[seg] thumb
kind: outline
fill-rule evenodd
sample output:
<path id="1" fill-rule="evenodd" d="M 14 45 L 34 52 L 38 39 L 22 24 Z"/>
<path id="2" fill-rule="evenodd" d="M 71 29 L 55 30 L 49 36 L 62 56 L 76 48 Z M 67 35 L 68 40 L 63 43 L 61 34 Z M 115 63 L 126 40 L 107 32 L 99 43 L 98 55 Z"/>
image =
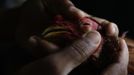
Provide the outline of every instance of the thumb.
<path id="1" fill-rule="evenodd" d="M 70 46 L 66 48 L 62 51 L 53 55 L 50 56 L 50 58 L 54 64 L 53 64 L 55 68 L 56 66 L 56 72 L 57 70 L 59 74 L 59 70 L 61 74 L 58 75 L 66 75 L 72 70 L 86 60 L 89 56 L 93 54 L 99 45 L 101 40 L 101 36 L 100 36 L 99 32 L 95 31 L 91 31 L 87 33 L 86 33 L 83 38 L 80 39 L 76 41 Z"/>

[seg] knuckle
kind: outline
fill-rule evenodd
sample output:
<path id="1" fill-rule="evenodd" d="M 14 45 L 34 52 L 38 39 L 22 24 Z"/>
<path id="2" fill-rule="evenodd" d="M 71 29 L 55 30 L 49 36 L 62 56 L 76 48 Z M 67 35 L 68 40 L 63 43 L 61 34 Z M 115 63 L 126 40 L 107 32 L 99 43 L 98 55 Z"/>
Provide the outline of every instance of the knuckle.
<path id="1" fill-rule="evenodd" d="M 69 54 L 69 55 L 71 58 L 72 59 L 77 62 L 80 62 L 87 58 L 86 56 L 87 56 L 82 48 L 80 50 L 79 48 L 75 46 L 71 46 L 70 49 L 72 50 Z"/>
<path id="2" fill-rule="evenodd" d="M 79 41 L 75 42 L 72 46 L 75 51 L 81 56 L 83 57 L 87 56 L 87 52 L 89 44 L 90 43 L 88 43 L 84 41 Z"/>
<path id="3" fill-rule="evenodd" d="M 91 40 L 89 40 L 88 38 L 85 38 L 79 41 L 78 41 L 73 44 L 72 47 L 76 53 L 77 53 L 83 57 L 86 57 L 92 54 L 94 52 L 95 49 L 99 44 L 98 44 L 98 41 L 97 42 L 96 41 L 95 42 Z M 96 40 L 97 40 L 97 39 Z"/>
<path id="4" fill-rule="evenodd" d="M 91 41 L 86 41 L 86 38 L 84 42 L 84 40 L 75 42 L 76 43 L 72 44 L 71 49 L 72 49 L 72 53 L 71 54 L 72 58 L 79 62 L 80 61 L 87 59 L 94 51 L 92 47 L 95 45 L 91 44 Z"/>

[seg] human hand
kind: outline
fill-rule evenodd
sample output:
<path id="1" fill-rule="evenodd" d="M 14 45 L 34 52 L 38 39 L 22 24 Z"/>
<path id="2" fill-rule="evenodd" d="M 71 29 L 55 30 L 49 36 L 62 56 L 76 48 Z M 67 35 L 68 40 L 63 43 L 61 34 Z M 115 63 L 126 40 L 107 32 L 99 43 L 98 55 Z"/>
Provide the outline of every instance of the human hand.
<path id="1" fill-rule="evenodd" d="M 114 63 L 110 65 L 106 68 L 102 74 L 103 75 L 127 75 L 128 73 L 127 69 L 128 67 L 129 55 L 127 45 L 125 41 L 126 40 L 121 39 L 119 40 L 120 52 L 119 51 L 118 55 L 117 59 L 118 57 L 117 62 Z"/>
<path id="2" fill-rule="evenodd" d="M 67 11 L 63 12 L 65 11 L 61 12 L 63 11 L 59 11 L 66 16 L 68 15 L 71 16 L 72 19 L 72 16 L 70 15 L 74 15 L 73 18 L 75 18 L 75 20 L 78 20 L 86 16 L 90 17 L 94 19 L 101 25 L 102 25 L 102 26 L 106 33 L 103 35 L 107 34 L 105 35 L 110 36 L 118 37 L 118 30 L 117 26 L 113 23 L 109 22 L 105 20 L 90 16 L 84 13 L 80 10 L 76 8 L 73 6 L 72 8 L 71 6 L 71 11 L 70 11 L 67 6 Z M 28 23 L 27 25 L 27 23 L 28 19 L 26 22 L 23 20 L 23 24 L 21 25 L 24 27 L 20 27 L 20 28 L 25 29 L 26 28 L 25 32 L 22 32 L 18 34 L 24 33 L 23 34 L 24 37 L 26 31 L 28 33 L 28 37 L 25 38 L 25 40 L 29 38 L 30 36 L 34 34 L 35 36 L 34 32 L 37 33 L 36 29 L 37 30 L 40 29 L 44 26 L 43 25 L 39 26 L 40 25 L 37 26 L 35 25 L 41 21 L 37 22 L 34 26 L 33 23 Z M 32 27 L 30 31 L 29 29 L 31 26 L 32 24 L 33 28 Z M 75 14 L 74 12 L 73 10 L 72 12 L 73 9 L 77 9 L 75 10 Z M 97 55 L 97 53 L 100 54 L 98 53 L 100 52 L 96 52 L 95 55 Z M 65 0 L 65 1 L 69 1 L 70 2 L 69 0 Z M 29 24 L 29 27 L 27 27 L 28 25 Z M 36 21 L 38 19 L 37 17 Z M 33 22 L 32 19 L 31 22 Z M 24 26 L 25 24 L 27 26 Z M 23 35 L 19 36 L 20 37 Z M 72 2 L 71 5 L 72 6 Z M 69 11 L 69 15 L 68 13 Z M 77 16 L 76 14 L 77 12 Z M 23 19 L 25 19 L 24 17 Z"/>
<path id="3" fill-rule="evenodd" d="M 71 21 L 74 22 L 79 22 L 80 19 L 86 16 L 90 16 L 81 10 L 75 7 L 73 3 L 69 0 L 29 0 L 23 4 L 24 5 L 20 8 L 19 19 L 19 20 L 16 32 L 16 39 L 19 44 L 24 47 L 28 45 L 28 40 L 30 36 L 35 35 L 40 35 L 45 28 L 49 26 L 52 19 L 55 15 L 60 14 L 66 18 L 67 19 L 73 20 Z"/>
<path id="4" fill-rule="evenodd" d="M 69 74 L 70 70 L 71 71 L 83 62 L 95 52 L 101 41 L 101 37 L 99 33 L 96 31 L 92 31 L 90 32 L 85 34 L 82 38 L 77 40 L 71 45 L 67 47 L 60 51 L 53 53 L 52 53 L 46 57 L 44 57 L 36 61 L 31 63 L 32 64 L 29 64 L 24 67 L 19 71 L 19 75 L 40 75 L 38 74 L 43 75 L 65 75 Z M 38 38 L 36 37 L 33 38 L 38 40 L 38 44 L 39 43 L 44 47 L 46 47 L 46 42 L 45 44 L 43 39 L 38 39 L 40 38 L 36 39 Z"/>
<path id="5" fill-rule="evenodd" d="M 110 48 L 112 48 L 113 50 L 111 53 L 110 51 L 107 51 L 107 52 L 109 55 L 110 56 L 112 56 L 112 52 L 113 52 L 114 53 L 118 52 L 116 53 L 118 54 L 114 55 L 115 56 L 113 60 L 117 60 L 115 62 L 108 65 L 107 68 L 104 69 L 103 72 L 100 73 L 103 75 L 126 75 L 128 74 L 127 71 L 129 59 L 129 54 L 127 45 L 124 39 L 124 37 L 118 37 L 119 32 L 118 28 L 116 24 L 108 21 L 107 20 L 96 17 L 91 17 L 91 18 L 96 20 L 97 22 L 101 24 L 105 31 L 106 32 L 104 36 L 104 32 L 102 35 L 103 38 L 105 36 L 110 38 L 111 37 L 116 38 L 114 39 L 118 39 L 117 40 L 116 44 L 117 43 L 119 48 L 118 49 L 120 50 L 115 50 L 113 49 L 115 48 L 109 47 L 109 49 L 106 50 L 110 50 Z M 111 57 L 109 57 L 109 60 L 106 59 L 106 61 L 111 61 L 110 60 Z M 95 57 L 96 56 L 98 55 L 96 51 Z M 113 44 L 115 44 L 114 42 Z"/>
<path id="6" fill-rule="evenodd" d="M 115 54 L 114 57 L 111 57 L 114 55 L 110 54 L 110 51 L 108 51 L 109 49 L 107 51 L 108 53 L 107 54 L 112 56 L 108 57 L 109 58 L 115 58 L 111 61 L 115 61 L 113 60 L 117 61 L 113 63 L 114 62 L 111 62 L 111 63 L 107 65 L 108 66 L 102 69 L 104 69 L 101 73 L 105 75 L 106 75 L 110 73 L 112 75 L 116 75 L 114 74 L 121 75 L 122 75 L 123 72 L 124 75 L 127 74 L 127 68 L 128 62 L 128 58 L 129 54 L 128 56 L 128 51 L 125 41 L 122 39 L 117 40 L 119 41 L 119 44 L 118 46 L 120 50 L 114 50 L 114 48 L 111 49 L 113 49 L 112 52 L 112 53 L 116 53 L 116 51 L 119 51 L 116 56 Z M 108 30 L 105 31 L 108 31 L 106 34 L 107 37 L 111 37 L 118 38 L 117 34 L 118 36 L 118 30 L 117 30 L 113 28 L 117 28 L 116 27 L 114 23 L 110 23 L 109 21 L 109 24 L 107 20 L 107 25 L 105 22 L 104 24 L 104 28 L 107 29 L 109 28 L 109 32 Z M 48 47 L 47 48 L 49 47 L 51 49 L 54 48 L 56 48 L 55 45 L 53 45 L 49 43 L 49 46 L 48 45 L 48 44 L 45 39 L 42 40 L 38 38 L 39 43 L 40 41 L 40 46 L 41 44 L 44 48 Z M 98 58 L 101 53 L 100 51 L 102 50 L 98 50 L 98 51 L 92 54 L 90 54 Z M 113 71 L 117 71 L 115 70 L 121 70 L 117 72 L 115 72 Z M 103 61 L 104 63 L 102 64 L 105 64 L 105 61 Z M 96 72 L 98 72 L 97 69 Z M 118 45 L 118 42 L 116 42 L 117 43 Z M 54 51 L 49 51 L 52 52 Z M 90 66 L 89 68 L 91 68 Z M 123 67 L 120 67 L 121 66 Z"/>

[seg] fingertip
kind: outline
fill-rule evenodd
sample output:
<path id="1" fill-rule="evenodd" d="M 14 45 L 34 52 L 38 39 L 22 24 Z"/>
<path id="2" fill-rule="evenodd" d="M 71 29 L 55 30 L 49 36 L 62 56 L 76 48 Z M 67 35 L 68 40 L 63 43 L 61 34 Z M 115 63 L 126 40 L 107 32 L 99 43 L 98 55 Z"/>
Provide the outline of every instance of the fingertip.
<path id="1" fill-rule="evenodd" d="M 117 36 L 118 36 L 119 32 L 118 25 L 112 22 L 111 23 L 115 29 L 115 31 L 114 35 Z"/>
<path id="2" fill-rule="evenodd" d="M 43 42 L 43 41 L 40 37 L 33 35 L 35 36 L 31 36 L 29 39 L 29 42 L 34 45 L 37 46 L 37 45 L 41 45 Z"/>
<path id="3" fill-rule="evenodd" d="M 36 46 L 38 42 L 35 35 L 31 36 L 28 40 L 28 41 L 31 47 L 32 46 Z"/>
<path id="4" fill-rule="evenodd" d="M 117 25 L 115 23 L 111 22 L 105 26 L 107 36 L 118 36 L 119 31 Z"/>
<path id="5" fill-rule="evenodd" d="M 92 43 L 99 44 L 101 41 L 101 36 L 99 32 L 97 31 L 91 31 L 87 33 L 83 36 L 92 41 Z"/>
<path id="6" fill-rule="evenodd" d="M 109 36 L 113 36 L 115 32 L 115 29 L 112 23 L 109 23 L 107 26 L 106 30 L 107 32 L 108 37 Z"/>
<path id="7" fill-rule="evenodd" d="M 119 42 L 120 48 L 124 50 L 124 49 L 128 49 L 126 42 L 123 38 L 119 38 Z"/>

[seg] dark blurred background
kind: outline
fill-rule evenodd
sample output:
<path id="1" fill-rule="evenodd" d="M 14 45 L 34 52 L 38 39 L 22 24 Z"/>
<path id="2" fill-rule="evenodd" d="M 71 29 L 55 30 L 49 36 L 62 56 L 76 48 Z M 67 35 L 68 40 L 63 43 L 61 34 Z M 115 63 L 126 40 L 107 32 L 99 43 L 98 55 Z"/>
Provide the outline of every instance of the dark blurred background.
<path id="1" fill-rule="evenodd" d="M 133 7 L 133 2 L 128 0 L 72 0 L 75 5 L 79 8 L 92 15 L 99 17 L 104 18 L 110 21 L 115 22 L 118 26 L 120 30 L 120 33 L 123 33 L 125 31 L 129 31 L 127 35 L 127 36 L 132 38 L 133 40 L 134 36 L 134 31 L 133 24 L 134 26 L 133 16 L 134 18 L 133 12 L 134 8 Z"/>

